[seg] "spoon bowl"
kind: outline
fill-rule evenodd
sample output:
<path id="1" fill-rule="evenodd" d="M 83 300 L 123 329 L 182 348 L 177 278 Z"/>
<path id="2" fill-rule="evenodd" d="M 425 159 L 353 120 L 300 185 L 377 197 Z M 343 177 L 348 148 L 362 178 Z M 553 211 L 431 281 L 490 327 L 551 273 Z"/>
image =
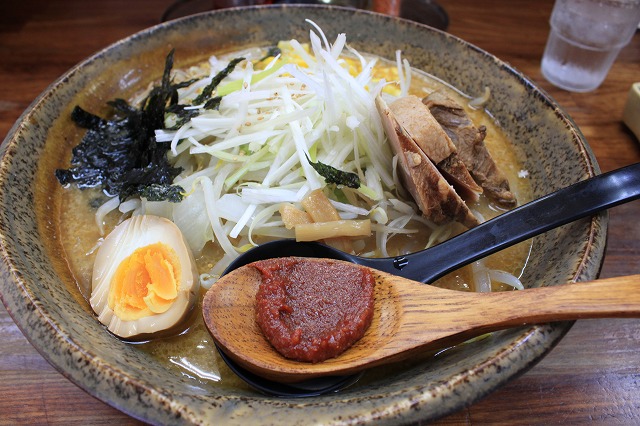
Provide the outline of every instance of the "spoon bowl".
<path id="1" fill-rule="evenodd" d="M 236 363 L 252 373 L 276 382 L 297 382 L 327 376 L 352 375 L 368 368 L 404 360 L 429 350 L 450 347 L 482 334 L 519 325 L 600 317 L 634 317 L 640 315 L 640 275 L 508 292 L 478 293 L 456 291 L 438 288 L 352 263 L 338 260 L 304 258 L 299 261 L 320 263 L 333 262 L 347 267 L 369 269 L 375 278 L 375 304 L 373 321 L 362 339 L 337 357 L 313 364 L 288 359 L 279 354 L 264 337 L 255 320 L 255 297 L 262 278 L 259 270 L 250 265 L 245 265 L 225 276 L 206 294 L 203 307 L 205 322 L 219 348 Z"/>

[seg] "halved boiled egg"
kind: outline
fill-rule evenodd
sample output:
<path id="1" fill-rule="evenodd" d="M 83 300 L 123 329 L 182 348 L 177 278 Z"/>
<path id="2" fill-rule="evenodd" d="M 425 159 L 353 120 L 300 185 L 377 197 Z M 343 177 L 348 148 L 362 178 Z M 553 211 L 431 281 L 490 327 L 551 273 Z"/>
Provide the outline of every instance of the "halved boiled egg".
<path id="1" fill-rule="evenodd" d="M 199 286 L 198 274 L 193 256 L 179 228 L 170 220 L 157 216 L 144 215 L 132 217 L 122 222 L 107 236 L 97 252 L 93 270 L 90 304 L 101 322 L 114 334 L 126 339 L 170 329 L 185 320 L 195 303 Z"/>

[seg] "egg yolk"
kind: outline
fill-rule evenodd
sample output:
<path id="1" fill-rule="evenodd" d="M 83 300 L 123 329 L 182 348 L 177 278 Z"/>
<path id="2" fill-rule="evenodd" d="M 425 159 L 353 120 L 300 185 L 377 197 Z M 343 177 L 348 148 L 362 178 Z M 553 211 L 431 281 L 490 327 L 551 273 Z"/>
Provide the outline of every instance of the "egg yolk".
<path id="1" fill-rule="evenodd" d="M 121 262 L 111 281 L 108 300 L 108 304 L 118 318 L 127 322 L 167 311 L 171 306 L 178 294 L 179 284 L 176 277 L 180 277 L 180 262 L 174 250 L 166 244 L 160 243 L 155 243 L 137 249 L 128 257 Z"/>

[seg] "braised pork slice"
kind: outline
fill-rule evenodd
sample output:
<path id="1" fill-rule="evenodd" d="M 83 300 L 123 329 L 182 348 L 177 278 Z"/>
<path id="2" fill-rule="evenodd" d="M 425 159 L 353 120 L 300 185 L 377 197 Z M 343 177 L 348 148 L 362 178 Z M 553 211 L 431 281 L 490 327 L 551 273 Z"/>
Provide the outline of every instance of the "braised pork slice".
<path id="1" fill-rule="evenodd" d="M 499 169 L 485 145 L 486 128 L 482 126 L 477 128 L 465 112 L 462 106 L 442 92 L 436 91 L 422 100 L 456 147 L 459 157 L 464 163 L 476 181 L 482 186 L 485 194 L 499 205 L 508 208 L 514 207 L 517 203 L 515 195 L 511 192 L 509 183 L 506 177 Z"/>
<path id="2" fill-rule="evenodd" d="M 411 95 L 397 99 L 388 106 L 398 122 L 414 141 L 449 180 L 464 198 L 476 201 L 483 190 L 473 179 L 463 161 L 459 158 L 456 147 L 450 138 L 432 114 L 429 109 L 418 97 Z"/>
<path id="3" fill-rule="evenodd" d="M 438 170 L 433 163 L 411 137 L 396 120 L 393 113 L 381 97 L 376 97 L 376 105 L 393 150 L 399 157 L 399 170 L 405 186 L 415 200 L 423 215 L 435 223 L 440 224 L 447 223 L 454 220 L 468 227 L 478 226 L 478 221 L 464 202 Z"/>

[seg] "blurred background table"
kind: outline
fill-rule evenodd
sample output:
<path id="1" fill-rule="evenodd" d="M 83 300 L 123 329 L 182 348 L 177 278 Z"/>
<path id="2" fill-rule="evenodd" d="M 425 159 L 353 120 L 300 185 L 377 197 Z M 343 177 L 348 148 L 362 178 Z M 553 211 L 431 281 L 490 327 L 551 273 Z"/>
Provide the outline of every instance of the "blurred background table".
<path id="1" fill-rule="evenodd" d="M 640 424 L 640 329 L 638 320 L 579 320 L 555 349 L 530 371 L 474 404 L 439 420 L 436 424 L 582 424 L 587 422 L 625 424 Z M 62 1 L 23 0 L 0 2 L 0 136 L 4 137 L 31 101 L 59 76 L 84 58 L 118 40 L 157 23 L 174 0 L 66 0 Z M 620 120 L 628 90 L 633 82 L 640 81 L 640 33 L 621 53 L 603 85 L 593 93 L 577 94 L 557 89 L 543 79 L 539 65 L 548 32 L 552 0 L 489 0 L 439 0 L 449 15 L 448 31 L 496 55 L 527 75 L 551 95 L 571 115 L 586 137 L 594 151 L 602 170 L 606 171 L 640 161 L 640 143 Z M 4 308 L 0 307 L 0 424 L 139 424 L 135 420 L 85 393 L 50 366 L 27 341 Z M 640 248 L 639 201 L 611 209 L 608 247 L 601 277 L 607 277 L 640 273 Z M 396 0 L 376 0 L 377 10 L 386 10 Z"/>

